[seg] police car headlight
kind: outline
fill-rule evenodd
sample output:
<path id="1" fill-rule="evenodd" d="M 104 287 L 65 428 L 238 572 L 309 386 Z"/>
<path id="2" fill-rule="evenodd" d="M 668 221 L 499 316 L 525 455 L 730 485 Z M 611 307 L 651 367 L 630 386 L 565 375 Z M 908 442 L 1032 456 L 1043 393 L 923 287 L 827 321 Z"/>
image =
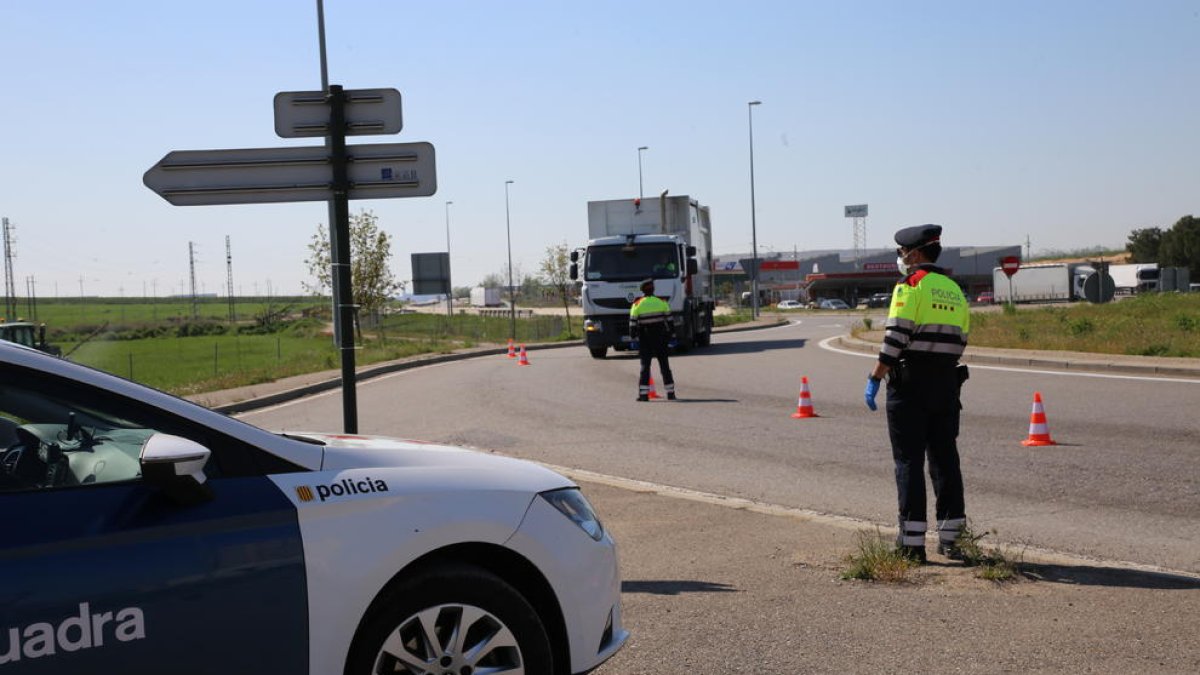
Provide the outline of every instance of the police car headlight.
<path id="1" fill-rule="evenodd" d="M 567 488 L 541 493 L 540 496 L 583 530 L 594 540 L 600 541 L 604 533 L 603 527 L 592 507 L 578 488 Z"/>

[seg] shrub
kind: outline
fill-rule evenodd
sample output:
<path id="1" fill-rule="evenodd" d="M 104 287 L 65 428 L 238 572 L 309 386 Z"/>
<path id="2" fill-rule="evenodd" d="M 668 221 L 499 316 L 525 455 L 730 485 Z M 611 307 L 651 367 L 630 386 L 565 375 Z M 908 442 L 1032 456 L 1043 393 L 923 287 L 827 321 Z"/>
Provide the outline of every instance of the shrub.
<path id="1" fill-rule="evenodd" d="M 1094 323 L 1086 317 L 1068 321 L 1068 332 L 1072 335 L 1077 337 L 1088 334 L 1094 331 L 1095 327 Z"/>
<path id="2" fill-rule="evenodd" d="M 901 553 L 894 544 L 885 538 L 877 528 L 873 533 L 865 530 L 856 533 L 858 554 L 848 554 L 844 560 L 849 567 L 840 574 L 842 579 L 874 580 L 888 582 L 906 581 L 908 570 L 920 564 Z"/>

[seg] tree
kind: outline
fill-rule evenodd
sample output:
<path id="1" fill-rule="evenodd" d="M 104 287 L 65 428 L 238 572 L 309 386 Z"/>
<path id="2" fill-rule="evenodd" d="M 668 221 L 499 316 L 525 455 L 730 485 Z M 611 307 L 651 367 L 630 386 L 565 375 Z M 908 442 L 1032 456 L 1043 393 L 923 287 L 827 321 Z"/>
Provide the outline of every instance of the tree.
<path id="1" fill-rule="evenodd" d="M 361 340 L 360 314 L 375 316 L 391 296 L 405 287 L 393 277 L 389 264 L 391 253 L 391 236 L 379 229 L 377 216 L 371 211 L 363 210 L 356 214 L 351 214 L 349 223 L 352 297 L 359 310 L 355 315 L 355 327 Z M 318 225 L 317 231 L 310 240 L 308 266 L 310 274 L 315 278 L 315 283 L 303 283 L 309 292 L 321 294 L 332 287 L 331 255 L 327 226 Z"/>
<path id="2" fill-rule="evenodd" d="M 1190 274 L 1193 279 L 1200 278 L 1200 220 L 1190 215 L 1181 218 L 1166 232 L 1162 236 L 1159 260 L 1160 265 L 1178 267 L 1186 267 L 1190 269 Z"/>
<path id="3" fill-rule="evenodd" d="M 1157 227 L 1135 229 L 1129 236 L 1126 248 L 1131 255 L 1130 263 L 1147 263 L 1158 262 L 1163 234 L 1162 229 Z"/>
<path id="4" fill-rule="evenodd" d="M 507 282 L 506 277 L 504 277 L 499 273 L 490 273 L 483 278 L 479 283 L 479 285 L 485 288 L 504 288 Z"/>
<path id="5" fill-rule="evenodd" d="M 571 290 L 573 283 L 569 276 L 570 263 L 568 246 L 565 243 L 546 247 L 546 257 L 541 261 L 540 268 L 541 276 L 545 283 L 556 291 L 560 297 L 564 307 L 569 336 L 573 336 L 569 309 Z"/>
<path id="6" fill-rule="evenodd" d="M 486 275 L 480 283 L 480 285 L 486 288 L 500 288 L 505 293 L 509 295 L 509 302 L 515 302 L 513 295 L 518 295 L 521 291 L 524 282 L 521 269 L 519 265 L 514 264 L 512 276 L 513 284 L 513 288 L 509 290 L 509 269 L 507 263 L 500 271 Z"/>

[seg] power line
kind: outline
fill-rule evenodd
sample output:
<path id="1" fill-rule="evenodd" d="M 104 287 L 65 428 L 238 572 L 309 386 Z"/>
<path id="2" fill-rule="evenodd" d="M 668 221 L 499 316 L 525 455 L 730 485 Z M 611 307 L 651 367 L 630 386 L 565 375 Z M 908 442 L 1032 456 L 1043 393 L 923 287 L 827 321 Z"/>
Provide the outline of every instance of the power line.
<path id="1" fill-rule="evenodd" d="M 10 222 L 5 216 L 2 220 L 3 230 L 4 261 L 5 267 L 5 317 L 10 320 L 15 319 L 18 311 L 13 264 L 14 253 Z"/>
<path id="2" fill-rule="evenodd" d="M 229 322 L 236 322 L 236 311 L 234 289 L 232 261 L 230 236 L 226 235 L 225 240 L 226 248 L 227 270 L 227 291 Z"/>

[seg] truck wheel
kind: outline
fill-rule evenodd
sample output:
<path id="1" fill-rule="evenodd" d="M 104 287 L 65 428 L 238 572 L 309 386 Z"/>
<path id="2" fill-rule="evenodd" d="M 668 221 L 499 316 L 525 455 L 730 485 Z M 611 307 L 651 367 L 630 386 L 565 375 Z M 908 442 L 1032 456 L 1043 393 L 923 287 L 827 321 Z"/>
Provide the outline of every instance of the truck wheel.
<path id="1" fill-rule="evenodd" d="M 702 347 L 708 347 L 711 343 L 711 329 L 707 330 L 703 333 L 698 334 L 695 338 L 695 345 Z"/>
<path id="2" fill-rule="evenodd" d="M 522 595 L 502 579 L 484 570 L 464 565 L 452 565 L 418 575 L 387 590 L 374 611 L 366 619 L 355 639 L 345 671 L 346 675 L 365 675 L 387 672 L 455 673 L 496 672 L 555 673 L 548 634 L 535 610 Z"/>
<path id="3" fill-rule="evenodd" d="M 593 347 L 589 348 L 589 352 L 594 359 L 605 359 L 607 351 L 607 347 Z"/>

